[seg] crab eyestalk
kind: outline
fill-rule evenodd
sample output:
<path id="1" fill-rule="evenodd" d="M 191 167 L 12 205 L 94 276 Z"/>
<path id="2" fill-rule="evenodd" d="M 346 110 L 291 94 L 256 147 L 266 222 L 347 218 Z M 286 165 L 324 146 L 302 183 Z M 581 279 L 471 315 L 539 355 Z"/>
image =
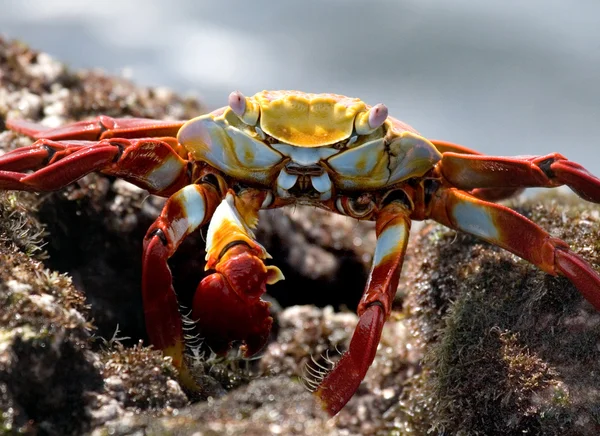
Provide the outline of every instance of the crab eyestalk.
<path id="1" fill-rule="evenodd" d="M 246 124 L 252 126 L 257 124 L 260 113 L 260 106 L 250 99 L 246 97 L 239 91 L 234 91 L 229 95 L 228 104 L 232 111 Z"/>
<path id="2" fill-rule="evenodd" d="M 388 110 L 386 106 L 382 104 L 377 104 L 370 109 L 357 115 L 355 121 L 355 129 L 357 134 L 362 135 L 370 134 L 383 125 L 388 116 Z"/>

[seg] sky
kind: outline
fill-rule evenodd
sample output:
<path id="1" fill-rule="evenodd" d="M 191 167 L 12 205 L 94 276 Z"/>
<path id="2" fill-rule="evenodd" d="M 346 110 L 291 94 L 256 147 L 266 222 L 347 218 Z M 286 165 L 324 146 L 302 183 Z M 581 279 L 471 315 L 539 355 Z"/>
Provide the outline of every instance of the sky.
<path id="1" fill-rule="evenodd" d="M 23 41 L 76 68 L 98 68 L 112 74 L 125 75 L 140 85 L 165 86 L 184 94 L 197 95 L 212 109 L 226 104 L 229 92 L 237 90 L 249 95 L 264 89 L 297 89 L 308 92 L 332 92 L 360 98 L 369 104 L 386 103 L 390 114 L 412 125 L 426 137 L 453 141 L 492 155 L 534 155 L 558 151 L 600 175 L 600 3 L 596 0 L 533 0 L 524 1 L 423 0 L 397 1 L 314 0 L 290 1 L 104 0 L 4 0 L 0 20 L 0 34 Z"/>

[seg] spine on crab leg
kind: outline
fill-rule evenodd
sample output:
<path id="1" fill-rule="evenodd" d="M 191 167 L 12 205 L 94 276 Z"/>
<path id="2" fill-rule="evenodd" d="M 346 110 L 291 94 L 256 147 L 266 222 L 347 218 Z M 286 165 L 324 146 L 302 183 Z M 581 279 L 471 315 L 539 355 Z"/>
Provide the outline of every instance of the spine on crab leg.
<path id="1" fill-rule="evenodd" d="M 218 187 L 209 183 L 187 185 L 168 199 L 160 215 L 149 229 L 144 240 L 143 257 L 142 288 L 146 328 L 151 344 L 172 358 L 174 366 L 180 370 L 180 377 L 186 386 L 193 390 L 195 385 L 187 371 L 183 357 L 184 353 L 184 342 L 181 316 L 175 291 L 172 285 L 172 276 L 167 261 L 175 252 L 185 237 L 209 221 L 220 200 L 222 195 Z"/>
<path id="2" fill-rule="evenodd" d="M 443 175 L 453 186 L 462 189 L 488 189 L 534 187 L 555 187 L 563 185 L 567 185 L 582 198 L 600 204 L 600 179 L 588 172 L 585 168 L 557 153 L 553 153 L 545 156 L 521 157 L 498 157 L 450 153 L 444 153 L 440 164 Z"/>
<path id="3" fill-rule="evenodd" d="M 455 188 L 441 188 L 432 200 L 430 218 L 448 227 L 469 233 L 505 249 L 530 262 L 551 275 L 562 275 L 568 278 L 580 292 L 596 309 L 600 310 L 600 276 L 582 257 L 570 250 L 568 245 L 562 240 L 552 237 L 543 229 L 525 217 L 509 208 L 480 200 Z"/>
<path id="4" fill-rule="evenodd" d="M 270 257 L 266 251 L 255 239 L 251 229 L 257 224 L 258 212 L 266 197 L 266 192 L 257 190 L 247 189 L 236 195 L 230 190 L 215 212 L 207 233 L 206 256 L 206 270 L 213 272 L 201 281 L 194 296 L 192 315 L 207 344 L 217 353 L 226 352 L 233 341 L 241 341 L 243 350 L 248 357 L 258 352 L 266 344 L 272 324 L 269 308 L 270 304 L 260 298 L 266 291 L 266 285 L 274 283 L 284 278 L 278 267 L 265 265 L 264 260 Z"/>
<path id="5" fill-rule="evenodd" d="M 100 116 L 91 120 L 76 122 L 55 128 L 50 128 L 25 120 L 6 120 L 7 129 L 38 139 L 63 140 L 87 140 L 94 141 L 116 137 L 125 138 L 170 137 L 175 137 L 184 122 L 180 121 L 169 121 L 138 118 L 113 118 L 106 116 Z"/>
<path id="6" fill-rule="evenodd" d="M 60 189 L 95 171 L 117 176 L 153 193 L 161 195 L 169 195 L 189 183 L 189 175 L 187 169 L 187 161 L 178 154 L 169 143 L 159 139 L 119 139 L 92 141 L 75 140 L 71 141 L 55 141 L 47 139 L 40 139 L 31 146 L 18 149 L 0 156 L 0 190 L 51 191 Z"/>
<path id="7" fill-rule="evenodd" d="M 340 360 L 318 386 L 315 393 L 320 399 L 325 409 L 332 415 L 337 414 L 351 398 L 364 378 L 375 356 L 384 324 L 391 311 L 392 302 L 396 292 L 410 230 L 409 212 L 402 203 L 394 202 L 383 208 L 377 217 L 376 224 L 377 242 L 373 262 L 365 292 L 358 308 L 359 320 L 348 349 L 342 356 Z"/>

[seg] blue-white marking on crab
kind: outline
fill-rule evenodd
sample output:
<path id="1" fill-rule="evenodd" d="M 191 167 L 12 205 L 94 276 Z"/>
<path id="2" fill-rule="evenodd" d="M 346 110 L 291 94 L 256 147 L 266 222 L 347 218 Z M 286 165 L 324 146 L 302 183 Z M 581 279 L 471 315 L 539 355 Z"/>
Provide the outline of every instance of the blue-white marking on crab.
<path id="1" fill-rule="evenodd" d="M 495 241 L 499 240 L 499 233 L 494 223 L 492 216 L 489 211 L 476 204 L 472 204 L 467 202 L 462 202 L 454 205 L 451 211 L 452 216 L 455 221 L 455 225 L 462 230 L 482 238 L 482 239 Z"/>
<path id="2" fill-rule="evenodd" d="M 343 152 L 327 160 L 327 164 L 335 171 L 336 185 L 343 189 L 380 188 L 414 177 L 420 177 L 428 171 L 441 159 L 441 155 L 429 141 L 411 132 L 403 132 L 399 137 L 388 144 L 385 138 L 371 141 Z"/>
<path id="3" fill-rule="evenodd" d="M 158 189 L 165 186 L 169 186 L 180 176 L 182 169 L 182 160 L 173 155 L 168 155 L 166 159 L 157 167 L 146 174 L 146 178 L 150 185 L 155 188 Z"/>
<path id="4" fill-rule="evenodd" d="M 287 191 L 293 187 L 298 179 L 298 175 L 286 173 L 285 169 L 282 169 L 279 174 L 277 180 L 277 186 L 282 189 Z"/>
<path id="5" fill-rule="evenodd" d="M 384 258 L 400 250 L 406 239 L 408 230 L 406 223 L 403 221 L 400 223 L 386 228 L 378 237 L 373 259 L 372 270 L 377 266 L 380 265 Z"/>
<path id="6" fill-rule="evenodd" d="M 282 162 L 283 157 L 280 153 L 236 128 L 231 126 L 226 126 L 221 122 L 217 122 L 206 115 L 194 119 L 186 123 L 180 130 L 178 136 L 178 141 L 190 151 L 194 159 L 206 161 L 211 165 L 231 176 L 244 180 L 254 181 L 267 184 L 272 167 Z"/>
<path id="7" fill-rule="evenodd" d="M 381 158 L 385 156 L 385 148 L 383 139 L 379 139 L 364 144 L 360 146 L 342 152 L 334 156 L 327 160 L 328 165 L 336 172 L 340 179 L 341 187 L 347 188 L 356 187 L 357 183 L 356 178 L 370 178 L 377 170 L 377 166 L 385 165 Z M 374 185 L 380 182 L 374 180 Z"/>
<path id="8" fill-rule="evenodd" d="M 319 193 L 324 193 L 332 190 L 332 184 L 328 174 L 325 171 L 322 175 L 318 176 L 311 176 L 311 182 L 313 186 Z"/>

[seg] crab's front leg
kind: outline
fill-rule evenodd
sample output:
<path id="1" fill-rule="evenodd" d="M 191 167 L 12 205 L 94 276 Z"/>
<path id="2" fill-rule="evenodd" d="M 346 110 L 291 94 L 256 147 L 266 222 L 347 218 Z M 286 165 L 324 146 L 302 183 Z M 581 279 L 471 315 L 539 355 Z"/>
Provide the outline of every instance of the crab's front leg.
<path id="1" fill-rule="evenodd" d="M 338 413 L 355 393 L 374 359 L 384 324 L 390 313 L 392 302 L 396 292 L 410 229 L 409 211 L 403 203 L 395 201 L 382 208 L 376 219 L 377 242 L 373 262 L 365 292 L 358 308 L 360 318 L 351 340 L 349 348 L 332 370 L 315 390 L 316 395 L 320 398 L 325 409 L 332 415 Z"/>
<path id="2" fill-rule="evenodd" d="M 478 199 L 455 188 L 441 187 L 432 199 L 430 217 L 445 226 L 472 234 L 482 239 L 499 246 L 530 262 L 549 274 L 566 276 L 596 309 L 600 311 L 600 276 L 584 259 L 572 251 L 564 241 L 550 236 L 546 231 L 522 215 L 506 207 Z"/>

